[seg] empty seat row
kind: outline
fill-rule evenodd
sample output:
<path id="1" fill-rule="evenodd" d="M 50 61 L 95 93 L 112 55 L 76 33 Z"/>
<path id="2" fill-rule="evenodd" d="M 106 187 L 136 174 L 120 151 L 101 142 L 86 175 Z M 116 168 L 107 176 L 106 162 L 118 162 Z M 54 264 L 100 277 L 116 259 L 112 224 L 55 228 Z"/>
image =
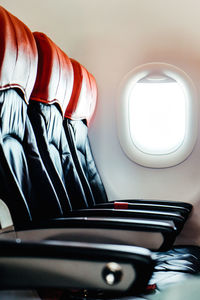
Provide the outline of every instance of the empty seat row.
<path id="1" fill-rule="evenodd" d="M 181 229 L 183 217 L 177 213 L 167 215 L 161 211 L 157 214 L 153 211 L 117 211 L 117 217 L 115 212 L 110 210 L 72 211 L 73 205 L 78 208 L 91 206 L 83 187 L 73 159 L 63 126 L 63 117 L 70 101 L 73 88 L 75 70 L 70 60 L 64 52 L 58 47 L 45 35 L 37 32 L 33 34 L 13 17 L 14 22 L 10 25 L 8 15 L 3 10 L 6 30 L 10 30 L 9 38 L 5 38 L 6 32 L 1 31 L 5 42 L 5 52 L 2 56 L 2 62 L 6 64 L 7 73 L 9 65 L 13 70 L 14 76 L 2 88 L 2 95 L 3 99 L 1 112 L 2 128 L 2 164 L 5 160 L 5 166 L 2 165 L 2 192 L 1 197 L 9 207 L 19 237 L 29 235 L 28 228 L 32 229 L 40 227 L 47 228 L 63 227 L 67 240 L 75 230 L 78 239 L 82 238 L 86 241 L 104 241 L 143 246 L 154 249 L 170 247 L 175 239 L 178 225 Z M 11 62 L 7 67 L 7 61 L 4 60 L 5 54 L 9 56 L 12 54 L 15 58 L 14 62 L 18 67 L 18 59 L 25 59 L 24 67 L 27 73 L 21 68 L 13 68 Z M 27 80 L 31 80 L 32 92 L 27 95 Z M 23 50 L 23 55 L 19 55 L 22 42 L 28 44 Z M 30 60 L 33 55 L 34 59 L 34 70 L 30 70 Z M 78 101 L 76 106 L 85 109 L 87 102 L 82 106 L 82 102 Z M 17 43 L 12 48 L 13 53 L 10 53 L 9 43 L 13 42 Z M 19 28 L 26 33 L 23 42 Z M 21 79 L 26 73 L 25 83 L 21 83 Z M 26 52 L 28 48 L 32 55 Z M 2 78 L 5 72 L 1 72 Z M 85 102 L 85 94 L 82 98 Z M 85 229 L 85 234 L 81 231 Z"/>
<path id="2" fill-rule="evenodd" d="M 53 41 L 44 34 L 37 32 L 33 33 L 20 21 L 0 6 L 0 35 L 1 39 L 0 64 L 0 178 L 0 197 L 8 207 L 14 222 L 16 241 L 2 241 L 10 236 L 6 233 L 2 234 L 0 246 L 3 250 L 0 256 L 6 257 L 7 248 L 10 248 L 9 257 L 15 252 L 18 257 L 25 256 L 26 260 L 32 256 L 35 249 L 37 263 L 39 257 L 44 258 L 44 253 L 50 251 L 49 258 L 59 259 L 58 256 L 83 259 L 88 262 L 87 249 L 96 253 L 95 258 L 104 251 L 111 260 L 111 254 L 132 266 L 137 274 L 131 277 L 131 281 L 124 288 L 120 288 L 115 281 L 108 283 L 104 277 L 105 284 L 102 288 L 111 292 L 115 290 L 132 294 L 144 290 L 153 270 L 153 262 L 151 254 L 147 249 L 130 247 L 126 245 L 144 246 L 153 250 L 166 250 L 171 248 L 177 235 L 182 229 L 192 207 L 186 203 L 176 203 L 165 201 L 149 201 L 135 200 L 108 202 L 105 190 L 93 158 L 88 139 L 87 129 L 95 109 L 97 94 L 95 79 L 81 64 L 67 56 Z M 5 279 L 3 287 L 10 287 L 15 279 L 13 275 L 13 282 Z M 117 272 L 108 265 L 108 275 L 112 273 L 114 279 Z M 27 260 L 21 261 L 17 266 L 23 269 Z M 143 261 L 145 268 L 145 275 L 139 270 Z M 18 282 L 13 286 L 22 288 L 22 283 Z M 31 272 L 29 265 L 24 277 Z M 8 272 L 10 277 L 13 271 L 12 266 Z M 45 286 L 51 286 L 53 278 Z M 86 287 L 95 288 L 87 282 Z M 122 276 L 116 282 L 120 285 Z M 165 253 L 166 256 L 168 260 L 171 254 Z M 26 287 L 31 284 L 28 278 Z M 40 281 L 36 280 L 34 284 L 38 285 Z M 54 247 L 57 252 L 53 256 Z M 57 280 L 55 284 L 61 287 Z M 64 275 L 69 276 L 70 271 Z M 45 266 L 45 272 L 49 269 Z M 36 278 L 39 273 L 35 272 Z"/>

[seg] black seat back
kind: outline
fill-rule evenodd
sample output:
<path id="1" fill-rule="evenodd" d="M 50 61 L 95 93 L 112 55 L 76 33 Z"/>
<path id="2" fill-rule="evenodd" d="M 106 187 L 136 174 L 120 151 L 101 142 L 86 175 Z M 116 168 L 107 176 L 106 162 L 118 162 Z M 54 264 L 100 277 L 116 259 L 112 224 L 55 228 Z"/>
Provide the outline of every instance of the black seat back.
<path id="1" fill-rule="evenodd" d="M 65 213 L 72 209 L 71 202 L 75 203 L 74 204 L 73 208 L 80 208 L 76 203 L 76 199 L 79 199 L 86 208 L 84 193 L 82 189 L 78 175 L 75 168 L 62 126 L 64 112 L 71 95 L 73 83 L 73 69 L 70 61 L 66 54 L 59 48 L 43 33 L 35 32 L 34 35 L 37 46 L 39 59 L 36 83 L 31 96 L 28 112 L 35 134 L 41 156 L 46 167 L 61 203 L 62 208 Z"/>
<path id="2" fill-rule="evenodd" d="M 0 38 L 1 42 L 0 59 L 0 182 L 0 196 L 8 206 L 15 224 L 26 222 L 45 217 L 62 216 L 62 211 L 53 187 L 41 160 L 37 147 L 35 138 L 27 114 L 27 107 L 34 83 L 36 77 L 38 56 L 35 41 L 31 32 L 23 23 L 0 6 Z M 51 198 L 47 211 L 47 202 L 50 196 Z"/>
<path id="3" fill-rule="evenodd" d="M 95 163 L 88 138 L 88 127 L 95 110 L 97 95 L 97 89 L 95 79 L 84 67 L 75 60 L 71 59 L 74 72 L 74 83 L 72 95 L 69 103 L 65 111 L 65 117 L 63 125 L 73 157 L 75 164 L 82 182 L 89 206 L 99 203 L 103 203 L 108 201 L 104 187 Z"/>

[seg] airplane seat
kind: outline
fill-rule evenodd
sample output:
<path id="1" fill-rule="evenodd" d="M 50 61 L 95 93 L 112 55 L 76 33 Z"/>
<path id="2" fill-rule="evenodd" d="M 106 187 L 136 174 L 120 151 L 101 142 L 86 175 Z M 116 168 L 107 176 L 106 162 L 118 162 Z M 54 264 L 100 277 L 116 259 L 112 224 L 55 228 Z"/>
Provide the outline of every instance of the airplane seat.
<path id="1" fill-rule="evenodd" d="M 1 122 L 0 131 L 0 176 L 1 180 L 0 193 L 0 197 L 7 205 L 10 211 L 15 224 L 32 221 L 36 214 L 38 218 L 44 216 L 48 217 L 61 216 L 62 212 L 56 195 L 54 201 L 49 201 L 49 210 L 46 209 L 46 198 L 51 194 L 53 200 L 54 196 L 53 187 L 49 180 L 41 161 L 34 138 L 33 131 L 31 131 L 30 123 L 27 117 L 27 107 L 32 89 L 35 81 L 37 69 L 37 50 L 34 38 L 30 30 L 21 21 L 0 6 L 0 39 L 1 43 L 0 58 L 0 118 Z M 38 189 L 41 182 L 44 186 L 42 192 L 38 193 Z M 38 184 L 38 174 L 41 179 Z M 50 190 L 46 187 L 48 181 Z M 33 187 L 37 184 L 37 188 Z"/>
<path id="2" fill-rule="evenodd" d="M 72 155 L 76 154 L 76 158 L 74 155 L 74 161 L 78 160 L 81 163 L 75 163 L 80 177 L 81 177 L 88 203 L 89 207 L 91 207 L 97 203 L 107 203 L 108 201 L 105 189 L 94 161 L 89 142 L 88 135 L 88 127 L 87 127 L 94 112 L 96 104 L 97 89 L 95 80 L 91 76 L 85 68 L 84 68 L 78 63 L 75 60 L 71 59 L 72 64 L 74 72 L 74 84 L 72 93 L 70 101 L 65 110 L 64 128 L 69 141 L 70 139 L 69 145 L 74 148 L 70 150 L 72 150 Z M 73 133 L 72 131 L 70 135 L 66 128 L 73 129 Z M 75 139 L 75 144 L 73 141 L 73 134 Z"/>
<path id="3" fill-rule="evenodd" d="M 41 156 L 58 196 L 64 213 L 71 211 L 72 207 L 72 199 L 74 208 L 80 208 L 77 203 L 78 198 L 82 206 L 86 207 L 86 201 L 82 187 L 72 159 L 62 126 L 63 118 L 63 113 L 70 98 L 73 84 L 73 69 L 70 61 L 66 54 L 58 47 L 43 33 L 35 32 L 34 36 L 37 45 L 39 58 L 38 65 L 38 71 L 36 81 L 30 100 L 28 111 L 29 117 L 34 130 Z M 64 168 L 62 160 L 65 161 Z"/>

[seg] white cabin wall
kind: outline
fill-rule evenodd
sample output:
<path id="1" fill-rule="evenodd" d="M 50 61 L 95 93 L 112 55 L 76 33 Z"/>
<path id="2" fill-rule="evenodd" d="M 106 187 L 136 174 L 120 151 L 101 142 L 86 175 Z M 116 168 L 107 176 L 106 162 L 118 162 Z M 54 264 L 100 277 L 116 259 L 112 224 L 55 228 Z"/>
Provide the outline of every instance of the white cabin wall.
<path id="1" fill-rule="evenodd" d="M 158 61 L 173 64 L 186 72 L 192 79 L 197 89 L 198 103 L 200 98 L 200 2 L 196 0 L 155 0 L 151 1 L 143 0 L 36 0 L 4 0 L 0 0 L 0 4 L 26 23 L 32 31 L 41 31 L 50 36 L 67 54 L 80 62 L 95 76 L 98 87 L 98 102 L 95 117 L 89 132 L 93 153 L 108 195 L 110 200 L 117 199 L 139 198 L 148 199 L 166 199 L 190 202 L 195 205 L 195 216 L 200 214 L 200 138 L 199 138 L 192 154 L 182 163 L 174 167 L 163 169 L 151 169 L 140 166 L 129 160 L 120 147 L 117 135 L 117 129 L 115 113 L 117 89 L 122 78 L 133 68 L 144 63 Z M 200 223 L 195 217 L 196 226 L 200 231 Z M 200 239 L 196 235 L 193 239 L 200 244 Z"/>

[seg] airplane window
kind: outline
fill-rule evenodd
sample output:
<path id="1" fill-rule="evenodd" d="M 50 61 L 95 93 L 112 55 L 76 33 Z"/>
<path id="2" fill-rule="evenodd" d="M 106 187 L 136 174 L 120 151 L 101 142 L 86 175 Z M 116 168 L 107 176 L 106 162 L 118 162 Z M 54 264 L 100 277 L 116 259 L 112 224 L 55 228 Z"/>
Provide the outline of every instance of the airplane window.
<path id="1" fill-rule="evenodd" d="M 130 131 L 132 140 L 136 147 L 145 153 L 154 154 L 166 154 L 176 150 L 182 143 L 184 139 L 186 122 L 185 117 L 186 100 L 182 87 L 175 81 L 170 80 L 162 83 L 162 79 L 156 79 L 153 81 L 146 79 L 146 81 L 138 81 L 133 88 L 130 96 L 129 109 Z"/>
<path id="2" fill-rule="evenodd" d="M 119 138 L 122 148 L 131 160 L 143 166 L 157 168 L 170 167 L 182 162 L 190 155 L 195 144 L 197 137 L 198 109 L 195 90 L 193 83 L 186 73 L 174 66 L 162 63 L 151 63 L 140 66 L 128 73 L 122 82 L 119 89 L 119 97 L 117 105 L 117 114 L 118 132 Z"/>

